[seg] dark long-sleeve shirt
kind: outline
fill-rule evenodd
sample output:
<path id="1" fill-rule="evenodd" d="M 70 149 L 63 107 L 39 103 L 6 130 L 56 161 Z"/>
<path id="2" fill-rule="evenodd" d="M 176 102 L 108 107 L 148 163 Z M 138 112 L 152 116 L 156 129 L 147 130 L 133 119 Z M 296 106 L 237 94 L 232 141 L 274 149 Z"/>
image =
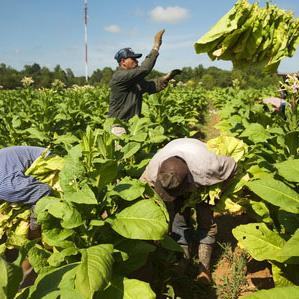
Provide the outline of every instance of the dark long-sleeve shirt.
<path id="1" fill-rule="evenodd" d="M 146 92 L 152 94 L 161 91 L 166 85 L 163 79 L 159 78 L 152 80 L 146 80 L 145 77 L 150 73 L 154 66 L 159 52 L 153 49 L 146 57 L 142 64 L 136 68 L 128 70 L 119 67 L 114 73 L 110 82 L 111 92 L 110 101 L 109 116 L 124 120 L 127 120 L 136 115 L 140 116 L 142 104 L 142 94 Z"/>
<path id="2" fill-rule="evenodd" d="M 51 193 L 51 187 L 46 184 L 42 183 L 30 176 L 25 176 L 24 172 L 42 153 L 46 149 L 41 147 L 27 146 L 12 146 L 0 150 L 0 200 L 11 202 L 17 202 L 29 204 L 34 204 L 38 199 Z"/>

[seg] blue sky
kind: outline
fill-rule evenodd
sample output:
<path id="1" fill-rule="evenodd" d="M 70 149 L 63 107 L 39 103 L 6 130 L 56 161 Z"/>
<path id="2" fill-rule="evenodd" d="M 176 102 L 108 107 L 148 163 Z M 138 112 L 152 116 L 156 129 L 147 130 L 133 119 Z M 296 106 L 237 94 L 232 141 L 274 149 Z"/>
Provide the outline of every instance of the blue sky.
<path id="1" fill-rule="evenodd" d="M 192 45 L 203 35 L 234 5 L 235 1 L 179 0 L 166 1 L 138 0 L 112 1 L 88 0 L 88 41 L 89 75 L 97 68 L 108 66 L 116 68 L 116 61 L 112 58 L 117 50 L 124 47 L 131 47 L 137 52 L 145 54 L 152 48 L 154 34 L 162 28 L 166 30 L 157 63 L 155 69 L 165 72 L 171 69 L 187 66 L 195 67 L 201 63 L 204 67 L 215 66 L 226 69 L 231 69 L 231 63 L 221 61 L 213 62 L 204 54 L 196 55 Z M 84 33 L 83 0 L 0 0 L 0 63 L 4 63 L 20 70 L 26 64 L 36 63 L 53 69 L 58 63 L 63 68 L 71 68 L 76 75 L 84 75 L 85 71 L 84 60 Z M 299 48 L 292 58 L 286 58 L 279 67 L 279 72 L 292 72 L 299 71 Z M 293 11 L 295 16 L 299 18 L 299 0 L 277 0 L 272 2 L 281 8 Z M 259 1 L 262 6 L 267 1 Z"/>

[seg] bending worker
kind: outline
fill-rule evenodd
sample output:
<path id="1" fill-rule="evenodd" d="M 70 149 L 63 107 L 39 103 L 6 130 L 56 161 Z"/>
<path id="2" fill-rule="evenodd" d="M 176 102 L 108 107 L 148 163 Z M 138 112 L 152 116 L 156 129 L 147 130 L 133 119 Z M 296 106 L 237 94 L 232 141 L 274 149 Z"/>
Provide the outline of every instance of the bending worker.
<path id="1" fill-rule="evenodd" d="M 119 66 L 114 73 L 110 82 L 111 93 L 110 98 L 109 116 L 126 121 L 136 115 L 141 116 L 142 100 L 142 95 L 146 92 L 150 94 L 159 92 L 165 88 L 167 84 L 176 74 L 181 72 L 178 70 L 174 70 L 162 77 L 151 80 L 146 80 L 145 78 L 153 69 L 159 54 L 159 50 L 162 43 L 162 37 L 165 30 L 161 30 L 155 35 L 153 48 L 143 61 L 139 67 L 138 60 L 142 55 L 134 52 L 131 48 L 125 48 L 121 49 L 116 53 L 114 58 L 117 60 Z M 113 127 L 112 132 L 117 135 L 120 135 L 126 131 L 120 125 Z"/>
<path id="2" fill-rule="evenodd" d="M 198 230 L 196 231 L 192 230 L 191 221 L 190 208 L 186 208 L 182 211 L 185 201 L 192 192 L 200 189 L 205 186 L 210 186 L 227 180 L 235 174 L 237 166 L 235 161 L 231 157 L 219 156 L 207 149 L 206 144 L 196 139 L 190 138 L 181 138 L 172 141 L 155 154 L 147 166 L 140 179 L 146 182 L 153 187 L 158 194 L 165 202 L 170 216 L 171 234 L 172 236 L 184 250 L 185 258 L 190 259 L 191 248 L 196 244 L 201 269 L 197 279 L 205 283 L 211 283 L 210 267 L 210 263 L 213 246 L 217 232 L 217 226 L 213 217 L 213 211 L 207 203 L 201 202 L 196 207 Z"/>
<path id="3" fill-rule="evenodd" d="M 41 198 L 51 194 L 52 190 L 50 186 L 40 182 L 31 176 L 26 176 L 24 173 L 31 165 L 43 152 L 45 148 L 33 146 L 13 146 L 1 149 L 0 150 L 0 200 L 6 201 L 12 203 L 20 203 L 32 206 Z M 38 226 L 32 214 L 30 221 L 30 230 L 33 231 L 38 228 Z"/>

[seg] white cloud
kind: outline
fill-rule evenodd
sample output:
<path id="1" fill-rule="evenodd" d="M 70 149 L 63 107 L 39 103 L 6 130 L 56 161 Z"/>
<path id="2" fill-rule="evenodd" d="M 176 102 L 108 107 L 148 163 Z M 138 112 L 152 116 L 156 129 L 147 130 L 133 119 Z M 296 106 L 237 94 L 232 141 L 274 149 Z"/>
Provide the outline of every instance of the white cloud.
<path id="1" fill-rule="evenodd" d="M 121 30 L 119 26 L 117 25 L 111 25 L 107 26 L 105 28 L 104 27 L 105 31 L 112 33 L 119 33 Z"/>
<path id="2" fill-rule="evenodd" d="M 150 16 L 154 21 L 174 24 L 179 22 L 185 19 L 189 16 L 189 13 L 187 9 L 177 6 L 163 8 L 162 6 L 158 6 L 151 10 L 149 14 Z"/>

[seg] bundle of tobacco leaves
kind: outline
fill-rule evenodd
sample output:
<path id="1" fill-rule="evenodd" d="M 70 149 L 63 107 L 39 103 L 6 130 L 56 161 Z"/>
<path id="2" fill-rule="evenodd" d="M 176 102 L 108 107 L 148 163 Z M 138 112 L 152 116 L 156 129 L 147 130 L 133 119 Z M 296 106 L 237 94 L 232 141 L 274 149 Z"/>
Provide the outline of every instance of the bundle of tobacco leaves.
<path id="1" fill-rule="evenodd" d="M 212 60 L 219 59 L 232 61 L 234 68 L 241 69 L 253 65 L 263 68 L 269 72 L 275 72 L 284 57 L 292 57 L 299 42 L 299 18 L 295 19 L 292 12 L 283 10 L 274 5 L 267 3 L 266 7 L 262 8 L 256 3 L 251 4 L 246 0 L 239 0 L 229 12 L 225 15 L 201 38 L 194 45 L 196 53 L 207 53 Z"/>

